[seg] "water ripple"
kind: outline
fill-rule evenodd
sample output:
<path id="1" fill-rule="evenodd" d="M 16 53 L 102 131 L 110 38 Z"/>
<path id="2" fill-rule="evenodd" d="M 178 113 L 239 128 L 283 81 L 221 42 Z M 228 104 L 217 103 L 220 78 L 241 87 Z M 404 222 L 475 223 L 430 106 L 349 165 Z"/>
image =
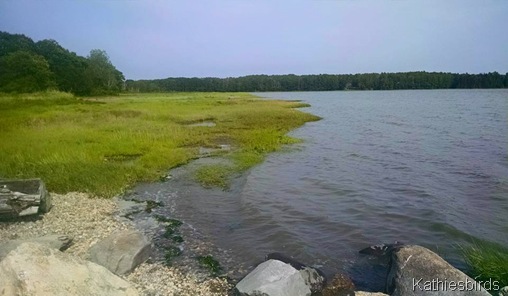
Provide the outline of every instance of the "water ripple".
<path id="1" fill-rule="evenodd" d="M 322 117 L 322 121 L 309 123 L 291 134 L 305 141 L 290 153 L 271 154 L 264 163 L 251 170 L 231 192 L 205 191 L 188 184 L 171 183 L 178 188 L 187 188 L 177 196 L 176 210 L 204 231 L 213 235 L 217 244 L 233 251 L 238 261 L 254 263 L 271 251 L 285 252 L 309 264 L 321 265 L 329 275 L 341 270 L 351 273 L 359 288 L 373 288 L 382 285 L 385 270 L 357 256 L 357 250 L 372 244 L 399 241 L 427 246 L 439 252 L 456 265 L 462 264 L 456 250 L 457 244 L 466 244 L 474 237 L 508 245 L 508 112 L 508 90 L 447 90 L 439 91 L 325 92 L 261 94 L 269 97 L 287 99 L 301 99 L 313 106 L 305 110 Z"/>

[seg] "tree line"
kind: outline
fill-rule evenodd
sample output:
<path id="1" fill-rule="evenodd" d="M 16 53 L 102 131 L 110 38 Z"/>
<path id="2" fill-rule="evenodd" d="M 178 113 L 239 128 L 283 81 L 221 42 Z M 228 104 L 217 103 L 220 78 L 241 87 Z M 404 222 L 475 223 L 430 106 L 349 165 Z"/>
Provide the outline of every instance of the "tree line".
<path id="1" fill-rule="evenodd" d="M 421 71 L 421 72 L 387 73 L 350 74 L 336 75 L 325 74 L 315 75 L 252 75 L 234 78 L 171 78 L 151 80 L 126 80 L 126 90 L 132 92 L 156 92 L 189 91 L 245 92 L 282 91 L 320 91 L 343 90 L 389 90 L 412 89 L 442 89 L 473 88 L 508 88 L 508 72 L 504 75 L 494 72 L 483 74 L 463 74 Z"/>
<path id="2" fill-rule="evenodd" d="M 123 88 L 125 79 L 122 73 L 114 67 L 105 51 L 97 49 L 91 50 L 87 57 L 83 57 L 62 47 L 54 40 L 43 40 L 35 42 L 30 38 L 21 34 L 12 34 L 0 31 L 0 92 L 32 92 L 55 89 L 80 95 L 91 95 L 118 94 Z"/>
<path id="3" fill-rule="evenodd" d="M 434 72 L 374 73 L 359 74 L 281 75 L 254 75 L 232 78 L 172 78 L 149 80 L 125 80 L 124 76 L 111 62 L 106 52 L 98 49 L 93 49 L 87 57 L 83 57 L 62 47 L 54 40 L 44 40 L 36 42 L 24 35 L 0 32 L 0 92 L 31 92 L 49 89 L 56 89 L 80 95 L 93 95 L 116 94 L 123 90 L 135 92 L 218 91 L 216 92 L 297 91 L 359 90 L 436 89 L 473 88 L 508 88 L 508 72 L 504 75 L 495 72 L 480 74 L 465 74 Z"/>

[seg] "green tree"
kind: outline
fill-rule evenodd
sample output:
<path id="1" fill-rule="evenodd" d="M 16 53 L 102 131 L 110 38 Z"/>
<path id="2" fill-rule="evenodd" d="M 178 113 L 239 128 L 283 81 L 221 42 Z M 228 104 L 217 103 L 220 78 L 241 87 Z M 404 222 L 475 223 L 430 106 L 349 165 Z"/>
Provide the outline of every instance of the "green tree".
<path id="1" fill-rule="evenodd" d="M 5 32 L 0 31 L 0 58 L 10 53 L 17 51 L 24 51 L 33 52 L 35 47 L 34 41 L 28 37 L 24 35 L 20 34 L 12 34 Z"/>
<path id="2" fill-rule="evenodd" d="M 54 75 L 50 70 L 48 62 L 46 61 L 44 57 L 31 52 L 23 51 L 16 51 L 6 55 L 0 59 L 0 90 L 7 92 L 34 92 L 48 89 L 56 86 L 54 79 Z"/>
<path id="3" fill-rule="evenodd" d="M 43 40 L 35 43 L 37 53 L 45 57 L 49 64 L 50 70 L 55 74 L 55 78 L 58 88 L 63 91 L 71 92 L 77 94 L 85 94 L 87 91 L 86 86 L 84 82 L 85 78 L 84 74 L 87 67 L 87 61 L 85 58 L 78 56 L 74 53 L 69 51 L 62 47 L 54 40 Z"/>
<path id="4" fill-rule="evenodd" d="M 116 69 L 110 61 L 109 57 L 104 50 L 95 49 L 90 51 L 90 54 L 87 59 L 88 61 L 87 69 L 85 71 L 86 84 L 91 88 L 90 94 L 96 95 L 105 94 L 118 94 L 122 89 L 125 78 L 121 72 Z"/>

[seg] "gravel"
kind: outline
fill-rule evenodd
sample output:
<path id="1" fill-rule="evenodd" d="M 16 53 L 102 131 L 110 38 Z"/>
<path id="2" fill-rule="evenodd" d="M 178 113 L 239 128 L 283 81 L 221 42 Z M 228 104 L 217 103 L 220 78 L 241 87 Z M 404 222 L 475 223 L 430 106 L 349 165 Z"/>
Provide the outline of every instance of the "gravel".
<path id="1" fill-rule="evenodd" d="M 111 199 L 91 198 L 88 194 L 72 192 L 64 195 L 52 193 L 53 206 L 49 213 L 44 214 L 41 219 L 12 222 L 0 222 L 0 243 L 7 240 L 32 238 L 50 234 L 59 234 L 73 237 L 73 244 L 64 252 L 73 254 L 83 259 L 88 259 L 88 249 L 101 239 L 110 235 L 113 231 L 134 228 L 132 224 L 116 215 L 118 208 L 117 199 Z M 135 286 L 141 295 L 227 295 L 231 287 L 225 279 L 211 278 L 204 279 L 196 277 L 193 272 L 183 271 L 175 267 L 169 267 L 159 263 L 144 263 L 124 278 Z"/>
<path id="2" fill-rule="evenodd" d="M 183 273 L 175 268 L 165 266 L 159 263 L 153 264 L 147 264 L 145 263 L 137 267 L 136 270 L 127 276 L 127 280 L 135 285 L 135 287 L 145 295 L 161 296 L 166 295 L 228 295 L 227 291 L 231 288 L 225 280 L 219 278 L 206 280 L 202 282 L 198 282 L 194 276 Z"/>

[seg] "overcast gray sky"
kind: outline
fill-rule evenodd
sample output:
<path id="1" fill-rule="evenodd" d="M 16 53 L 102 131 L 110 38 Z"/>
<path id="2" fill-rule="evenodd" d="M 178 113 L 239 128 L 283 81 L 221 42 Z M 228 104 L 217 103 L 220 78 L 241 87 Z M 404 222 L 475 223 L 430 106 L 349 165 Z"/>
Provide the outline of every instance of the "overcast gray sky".
<path id="1" fill-rule="evenodd" d="M 129 79 L 147 79 L 173 77 L 223 77 L 253 74 L 335 74 L 377 72 L 432 71 L 480 73 L 494 71 L 508 73 L 508 1 L 500 0 L 400 0 L 394 1 L 372 0 L 236 0 L 124 1 L 120 0 L 80 1 L 48 0 L 42 1 L 0 0 L 0 31 L 25 34 L 35 40 L 54 39 L 66 48 L 85 57 L 94 48 L 106 50 L 115 66 Z"/>

